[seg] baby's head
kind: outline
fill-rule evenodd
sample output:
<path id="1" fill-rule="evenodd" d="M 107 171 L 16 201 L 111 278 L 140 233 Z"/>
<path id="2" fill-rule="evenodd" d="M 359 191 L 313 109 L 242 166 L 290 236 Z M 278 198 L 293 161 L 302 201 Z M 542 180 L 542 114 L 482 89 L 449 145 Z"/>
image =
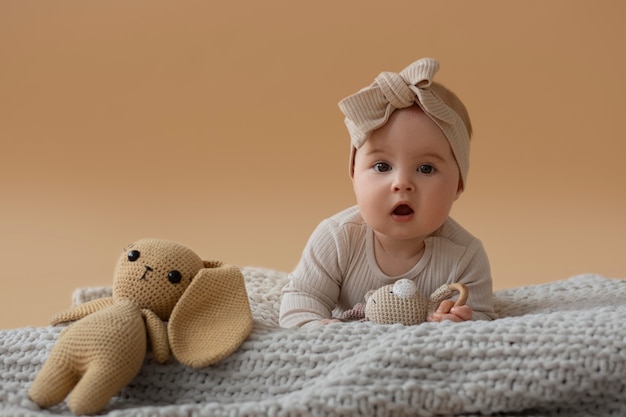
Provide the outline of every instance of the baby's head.
<path id="1" fill-rule="evenodd" d="M 416 105 L 441 129 L 449 144 L 459 169 L 462 190 L 466 185 L 469 163 L 470 138 L 472 134 L 472 127 L 467 109 L 455 94 L 441 84 L 434 82 L 433 78 L 439 67 L 439 62 L 431 58 L 423 58 L 413 63 L 399 73 L 385 72 L 381 73 L 370 86 L 340 101 L 339 106 L 345 116 L 345 122 L 351 136 L 350 175 L 353 175 L 355 154 L 367 140 L 373 131 L 385 125 L 394 111 Z"/>

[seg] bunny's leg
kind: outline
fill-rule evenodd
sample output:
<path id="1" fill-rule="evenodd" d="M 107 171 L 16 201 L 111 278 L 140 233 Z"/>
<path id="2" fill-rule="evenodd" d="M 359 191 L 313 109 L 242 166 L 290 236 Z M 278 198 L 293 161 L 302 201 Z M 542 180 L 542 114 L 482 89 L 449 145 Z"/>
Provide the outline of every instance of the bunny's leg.
<path id="1" fill-rule="evenodd" d="M 71 369 L 64 365 L 53 351 L 48 359 L 35 379 L 29 391 L 29 397 L 41 407 L 46 408 L 50 407 L 59 403 L 67 396 L 77 383 L 79 379 L 79 375 Z"/>
<path id="2" fill-rule="evenodd" d="M 85 415 L 96 414 L 104 408 L 112 397 L 131 381 L 139 371 L 144 359 L 140 357 L 134 364 L 124 364 L 132 366 L 116 366 L 110 362 L 100 363 L 92 363 L 80 380 L 72 392 L 68 401 L 69 408 L 77 415 Z"/>

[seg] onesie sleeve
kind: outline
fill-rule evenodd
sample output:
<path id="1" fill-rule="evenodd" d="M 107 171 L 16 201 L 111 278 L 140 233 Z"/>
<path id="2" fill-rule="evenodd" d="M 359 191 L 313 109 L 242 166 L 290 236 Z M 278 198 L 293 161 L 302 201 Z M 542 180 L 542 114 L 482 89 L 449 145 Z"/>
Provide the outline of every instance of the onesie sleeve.
<path id="1" fill-rule="evenodd" d="M 340 265 L 342 256 L 340 251 L 346 247 L 341 231 L 331 219 L 326 219 L 320 223 L 308 240 L 298 265 L 289 275 L 289 281 L 282 291 L 282 298 L 280 308 L 279 321 L 280 327 L 300 327 L 319 320 L 332 318 L 332 312 L 337 303 L 341 287 L 342 269 Z"/>
<path id="2" fill-rule="evenodd" d="M 455 281 L 462 283 L 466 285 L 469 293 L 467 304 L 471 306 L 473 311 L 473 320 L 491 320 L 497 318 L 494 308 L 492 280 L 489 261 L 485 250 L 480 240 L 474 239 L 459 262 Z"/>

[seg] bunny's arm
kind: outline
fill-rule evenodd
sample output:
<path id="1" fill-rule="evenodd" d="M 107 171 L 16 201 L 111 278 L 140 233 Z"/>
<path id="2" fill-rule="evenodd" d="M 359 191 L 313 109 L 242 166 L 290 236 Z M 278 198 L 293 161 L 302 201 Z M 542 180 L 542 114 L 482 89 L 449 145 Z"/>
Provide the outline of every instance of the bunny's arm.
<path id="1" fill-rule="evenodd" d="M 144 318 L 154 357 L 157 362 L 162 363 L 166 362 L 168 360 L 170 351 L 167 333 L 167 328 L 164 322 L 153 311 L 146 309 L 142 309 L 142 314 Z"/>
<path id="2" fill-rule="evenodd" d="M 90 314 L 108 307 L 114 303 L 113 297 L 104 297 L 106 298 L 101 298 L 90 301 L 83 304 L 77 305 L 70 308 L 53 316 L 51 320 L 51 324 L 54 325 L 65 322 L 78 320 Z"/>

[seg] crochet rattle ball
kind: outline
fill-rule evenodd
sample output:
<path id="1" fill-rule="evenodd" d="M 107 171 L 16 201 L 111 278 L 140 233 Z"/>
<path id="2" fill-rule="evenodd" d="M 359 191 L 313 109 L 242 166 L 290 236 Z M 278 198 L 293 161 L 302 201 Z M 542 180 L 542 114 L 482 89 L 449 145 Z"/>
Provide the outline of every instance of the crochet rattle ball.
<path id="1" fill-rule="evenodd" d="M 344 313 L 344 318 L 349 319 L 359 318 L 381 324 L 391 324 L 400 323 L 406 325 L 419 324 L 426 321 L 429 315 L 435 312 L 441 302 L 452 297 L 456 291 L 460 294 L 454 306 L 464 305 L 469 295 L 465 284 L 457 283 L 443 285 L 432 294 L 428 298 L 418 291 L 416 284 L 408 279 L 401 279 L 392 284 L 367 292 L 365 306 L 360 303 Z"/>

